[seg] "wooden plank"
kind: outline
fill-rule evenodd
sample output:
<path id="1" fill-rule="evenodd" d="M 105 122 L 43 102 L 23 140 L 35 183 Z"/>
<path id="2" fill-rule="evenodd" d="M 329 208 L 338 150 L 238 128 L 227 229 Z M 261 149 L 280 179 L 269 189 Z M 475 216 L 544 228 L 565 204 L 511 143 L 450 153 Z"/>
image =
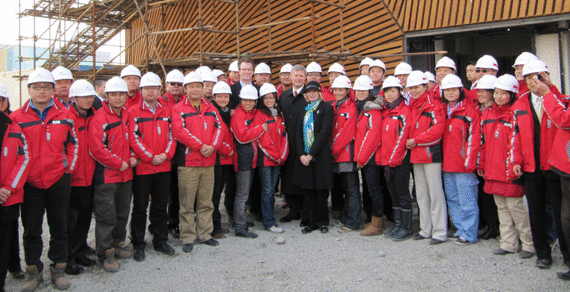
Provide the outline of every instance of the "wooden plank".
<path id="1" fill-rule="evenodd" d="M 513 1 L 511 0 L 504 0 L 503 3 L 504 3 L 503 6 L 502 10 L 501 19 L 506 20 L 510 19 L 511 12 L 512 8 Z"/>
<path id="2" fill-rule="evenodd" d="M 452 4 L 451 5 L 452 8 L 450 18 L 449 24 L 450 26 L 454 26 L 457 25 L 458 17 L 458 8 L 460 0 L 453 0 Z"/>
<path id="3" fill-rule="evenodd" d="M 569 12 L 570 12 L 570 1 L 565 0 L 564 3 L 562 12 L 566 13 Z"/>
<path id="4" fill-rule="evenodd" d="M 537 1 L 535 0 L 529 0 L 528 3 L 528 10 L 526 15 L 524 16 L 527 17 L 531 17 L 536 15 L 537 7 Z"/>
<path id="5" fill-rule="evenodd" d="M 479 22 L 480 14 L 480 8 L 481 2 L 479 1 L 475 1 L 473 4 L 472 12 L 471 17 L 467 23 L 465 24 L 470 24 L 477 23 Z"/>
<path id="6" fill-rule="evenodd" d="M 452 5 L 450 5 L 452 1 L 450 0 L 446 0 L 446 4 L 444 8 L 443 14 L 443 18 L 442 27 L 448 27 L 450 23 L 450 17 Z"/>
<path id="7" fill-rule="evenodd" d="M 437 11 L 435 15 L 433 15 L 431 16 L 436 18 L 436 24 L 435 28 L 437 28 L 441 27 L 443 21 L 444 15 L 443 15 L 445 7 L 446 6 L 444 1 L 431 0 L 434 1 L 440 2 L 438 5 Z"/>
<path id="8" fill-rule="evenodd" d="M 545 6 L 543 14 L 545 15 L 549 15 L 554 13 L 553 12 L 555 11 L 555 5 L 554 0 L 547 0 Z"/>
<path id="9" fill-rule="evenodd" d="M 544 1 L 537 1 L 536 6 L 535 14 L 536 16 L 540 16 L 543 15 L 545 8 L 545 2 L 547 1 L 542 0 Z"/>
<path id="10" fill-rule="evenodd" d="M 436 15 L 439 3 L 439 1 L 430 1 L 431 3 L 429 13 L 430 11 L 430 17 L 429 28 L 434 28 L 436 25 Z"/>
<path id="11" fill-rule="evenodd" d="M 474 20 L 473 19 L 474 23 L 481 23 L 486 22 L 487 14 L 488 0 L 481 0 L 478 12 L 478 14 Z"/>
<path id="12" fill-rule="evenodd" d="M 470 23 L 471 21 L 471 16 L 473 12 L 473 7 L 474 3 L 471 1 L 464 1 L 466 0 L 462 1 L 465 3 L 465 11 L 463 19 L 463 23 L 462 21 L 461 25 L 466 25 Z"/>
<path id="13" fill-rule="evenodd" d="M 423 25 L 423 22 L 425 14 L 424 5 L 426 1 L 416 1 L 420 3 L 418 3 L 417 14 L 416 25 L 416 29 L 418 30 L 422 29 Z"/>

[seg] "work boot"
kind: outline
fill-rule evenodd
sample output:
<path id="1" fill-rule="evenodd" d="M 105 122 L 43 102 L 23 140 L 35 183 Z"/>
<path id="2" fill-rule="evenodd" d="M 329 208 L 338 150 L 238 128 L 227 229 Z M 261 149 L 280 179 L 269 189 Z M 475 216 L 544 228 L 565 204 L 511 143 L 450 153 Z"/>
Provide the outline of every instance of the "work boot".
<path id="1" fill-rule="evenodd" d="M 66 277 L 64 271 L 67 265 L 67 263 L 58 263 L 54 265 L 51 265 L 50 268 L 51 280 L 57 290 L 65 290 L 69 288 L 70 286 L 70 282 Z"/>
<path id="2" fill-rule="evenodd" d="M 383 223 L 383 219 L 382 217 L 378 217 L 372 216 L 371 220 L 371 224 L 368 227 L 361 231 L 360 235 L 363 236 L 374 236 L 379 235 L 382 233 L 384 225 Z"/>
<path id="3" fill-rule="evenodd" d="M 392 237 L 401 227 L 401 209 L 399 208 L 392 208 L 393 212 L 394 226 L 386 232 L 385 231 L 385 236 L 388 237 Z"/>
<path id="4" fill-rule="evenodd" d="M 410 238 L 412 234 L 412 210 L 401 210 L 401 227 L 392 237 L 393 240 L 397 242 L 406 240 Z"/>
<path id="5" fill-rule="evenodd" d="M 116 252 L 114 248 L 112 248 L 105 251 L 105 257 L 102 263 L 103 263 L 104 270 L 107 272 L 114 273 L 119 271 L 120 267 L 119 263 L 115 260 L 115 254 Z"/>
<path id="6" fill-rule="evenodd" d="M 129 248 L 125 243 L 126 242 L 120 242 L 115 250 L 115 255 L 117 259 L 124 259 L 128 258 L 132 256 L 132 252 Z"/>
<path id="7" fill-rule="evenodd" d="M 33 265 L 26 267 L 26 272 L 28 276 L 28 278 L 27 282 L 23 285 L 22 290 L 22 292 L 30 292 L 35 291 L 38 285 L 42 283 L 43 281 L 43 277 L 41 271 L 39 271 L 36 265 Z"/>

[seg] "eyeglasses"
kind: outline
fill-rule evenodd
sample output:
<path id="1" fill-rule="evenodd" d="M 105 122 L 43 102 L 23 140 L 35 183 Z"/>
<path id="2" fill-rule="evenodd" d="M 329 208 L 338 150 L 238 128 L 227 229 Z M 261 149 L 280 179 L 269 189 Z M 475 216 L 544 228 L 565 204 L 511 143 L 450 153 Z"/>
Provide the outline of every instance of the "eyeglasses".
<path id="1" fill-rule="evenodd" d="M 51 85 L 46 85 L 42 86 L 36 85 L 31 85 L 30 88 L 34 90 L 52 90 L 53 88 L 53 86 Z"/>
<path id="2" fill-rule="evenodd" d="M 178 86 L 182 87 L 183 85 L 183 83 L 181 83 L 169 82 L 169 85 L 174 86 Z"/>
<path id="3" fill-rule="evenodd" d="M 484 69 L 476 69 L 475 72 L 478 73 L 485 73 L 490 72 L 490 70 Z"/>

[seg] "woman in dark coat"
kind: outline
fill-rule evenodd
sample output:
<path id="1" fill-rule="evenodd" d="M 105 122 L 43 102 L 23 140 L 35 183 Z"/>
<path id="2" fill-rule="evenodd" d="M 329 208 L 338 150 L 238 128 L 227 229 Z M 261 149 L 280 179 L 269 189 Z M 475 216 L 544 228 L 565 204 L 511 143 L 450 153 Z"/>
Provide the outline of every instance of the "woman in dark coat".
<path id="1" fill-rule="evenodd" d="M 329 143 L 334 115 L 334 111 L 331 105 L 325 102 L 320 91 L 320 86 L 317 82 L 313 81 L 306 86 L 305 98 L 309 104 L 300 112 L 299 119 L 300 126 L 296 134 L 297 157 L 290 157 L 296 160 L 293 183 L 302 189 L 308 203 L 309 217 L 309 224 L 301 231 L 305 234 L 318 229 L 323 233 L 327 233 L 329 224 L 328 207 L 327 201 L 329 192 L 333 185 L 332 160 L 332 156 Z"/>

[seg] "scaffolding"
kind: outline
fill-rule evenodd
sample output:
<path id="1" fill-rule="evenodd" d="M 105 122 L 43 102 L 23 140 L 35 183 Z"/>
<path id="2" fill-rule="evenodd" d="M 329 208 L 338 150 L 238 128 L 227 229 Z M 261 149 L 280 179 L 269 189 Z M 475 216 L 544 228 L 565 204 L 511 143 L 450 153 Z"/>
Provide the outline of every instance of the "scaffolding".
<path id="1" fill-rule="evenodd" d="M 148 60 L 139 68 L 145 71 L 157 69 L 166 75 L 167 67 L 188 67 L 226 65 L 241 56 L 246 55 L 258 62 L 269 62 L 336 61 L 346 60 L 359 61 L 365 56 L 356 55 L 345 49 L 343 11 L 345 7 L 342 0 L 304 0 L 311 7 L 311 16 L 289 19 L 282 21 L 272 21 L 271 0 L 267 0 L 267 23 L 250 26 L 240 26 L 240 4 L 240 0 L 198 0 L 198 17 L 197 26 L 171 30 L 164 30 L 164 18 L 161 27 L 149 26 L 147 16 L 151 8 L 176 4 L 185 0 L 34 0 L 33 7 L 20 11 L 19 17 L 33 17 L 33 37 L 23 37 L 20 30 L 20 51 L 22 41 L 31 38 L 34 43 L 34 68 L 37 60 L 45 60 L 42 66 L 49 70 L 61 65 L 73 71 L 76 78 L 85 78 L 93 81 L 99 76 L 117 75 L 119 71 L 115 61 L 134 44 L 144 38 L 148 39 L 152 36 L 191 31 L 199 31 L 199 48 L 189 56 L 171 59 L 161 56 L 157 42 L 148 42 L 156 57 Z M 272 51 L 271 27 L 278 25 L 306 21 L 311 21 L 311 49 L 299 51 Z M 315 31 L 315 20 L 321 16 L 315 14 L 315 4 L 325 4 L 337 10 L 340 27 L 340 50 L 335 52 L 317 49 Z M 117 55 L 96 69 L 96 51 L 110 40 L 127 28 L 137 18 L 143 19 L 144 33 L 124 46 Z M 220 30 L 214 25 L 203 25 L 203 1 L 225 2 L 235 5 L 235 30 Z M 252 53 L 242 53 L 240 46 L 240 36 L 242 32 L 260 28 L 267 28 L 269 47 L 268 52 Z M 236 34 L 236 53 L 207 52 L 203 50 L 203 32 L 212 32 L 218 34 Z M 36 43 L 40 40 L 46 40 L 50 43 L 46 52 L 48 56 L 36 55 Z M 380 58 L 402 56 L 432 54 L 443 54 L 447 52 L 427 52 L 423 53 L 406 53 L 367 57 Z M 78 65 L 91 56 L 93 60 L 92 71 L 77 71 Z M 49 18 L 49 26 L 38 34 L 35 22 L 37 18 Z M 69 30 L 76 27 L 68 41 Z M 53 27 L 57 27 L 56 33 L 52 35 Z M 20 63 L 25 60 L 20 54 Z M 390 11 L 383 0 L 383 5 Z M 20 81 L 25 77 L 20 74 Z"/>

